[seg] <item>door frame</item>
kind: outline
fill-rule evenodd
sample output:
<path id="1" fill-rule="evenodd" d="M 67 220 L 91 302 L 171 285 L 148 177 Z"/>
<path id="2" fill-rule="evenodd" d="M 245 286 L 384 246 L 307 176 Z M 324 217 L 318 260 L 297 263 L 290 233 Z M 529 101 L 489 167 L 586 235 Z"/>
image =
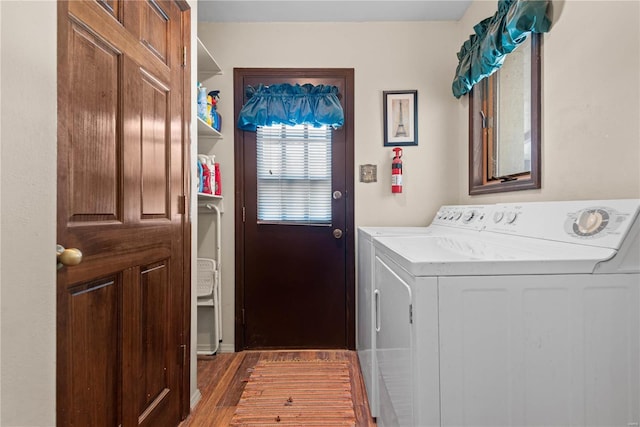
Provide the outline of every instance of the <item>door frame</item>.
<path id="1" fill-rule="evenodd" d="M 354 69 L 350 68 L 234 68 L 234 124 L 237 122 L 244 100 L 245 78 L 264 78 L 283 77 L 295 79 L 306 78 L 340 78 L 345 80 L 345 93 L 341 94 L 345 116 L 344 129 L 346 137 L 345 180 L 346 225 L 345 229 L 346 275 L 345 279 L 346 291 L 345 301 L 346 305 L 346 320 L 347 348 L 355 351 L 355 240 L 354 217 Z M 235 292 L 235 352 L 245 349 L 243 312 L 244 300 L 244 268 L 245 264 L 244 253 L 244 224 L 245 188 L 244 152 L 245 132 L 235 127 L 234 132 L 235 202 Z"/>
<path id="2" fill-rule="evenodd" d="M 191 153 L 191 129 L 192 121 L 191 117 L 192 93 L 191 74 L 192 26 L 191 8 L 187 0 L 175 0 L 181 11 L 181 31 L 185 49 L 182 74 L 183 78 L 183 109 L 182 128 L 183 150 L 182 154 L 183 172 L 183 187 L 184 203 L 183 208 L 184 212 L 182 225 L 183 253 L 183 286 L 182 307 L 181 346 L 182 352 L 180 356 L 183 364 L 180 375 L 180 414 L 183 421 L 190 414 L 191 404 L 191 396 L 190 392 L 191 384 L 191 310 L 192 272 L 191 268 L 192 250 L 192 226 L 190 209 L 192 196 L 191 191 L 191 166 L 192 162 Z"/>

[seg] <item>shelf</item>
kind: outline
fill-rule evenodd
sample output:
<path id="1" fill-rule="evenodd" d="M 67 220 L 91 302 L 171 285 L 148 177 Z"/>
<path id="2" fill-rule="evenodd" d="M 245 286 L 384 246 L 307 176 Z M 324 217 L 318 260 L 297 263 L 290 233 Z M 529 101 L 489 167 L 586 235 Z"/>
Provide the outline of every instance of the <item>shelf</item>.
<path id="1" fill-rule="evenodd" d="M 197 44 L 198 44 L 197 53 L 197 59 L 198 63 L 197 67 L 198 71 L 198 81 L 203 82 L 211 77 L 222 73 L 221 67 L 217 63 L 213 57 L 202 43 L 198 37 Z"/>
<path id="2" fill-rule="evenodd" d="M 210 208 L 206 205 L 215 205 L 222 215 L 224 212 L 223 196 L 203 193 L 198 193 L 198 202 L 199 212 L 204 213 L 215 213 L 215 209 Z"/>
<path id="3" fill-rule="evenodd" d="M 198 131 L 198 138 L 211 139 L 222 139 L 222 134 L 218 131 L 210 126 L 203 120 L 199 117 L 197 117 Z"/>
<path id="4" fill-rule="evenodd" d="M 202 221 L 204 227 L 215 227 L 216 238 L 215 243 L 215 258 L 218 262 L 217 267 L 216 281 L 211 295 L 197 298 L 198 322 L 204 322 L 202 326 L 198 324 L 197 354 L 214 354 L 218 351 L 222 337 L 222 315 L 220 310 L 221 292 L 221 267 L 220 263 L 221 255 L 221 215 L 224 211 L 223 196 L 203 193 L 197 193 L 197 208 L 198 222 Z M 197 42 L 197 77 L 199 82 L 206 86 L 205 81 L 217 75 L 222 74 L 222 70 L 206 47 L 198 37 Z M 215 144 L 224 137 L 221 133 L 195 114 L 197 123 L 197 148 L 198 153 L 210 155 Z M 211 173 L 211 185 L 214 185 L 214 172 L 212 168 Z M 206 332 L 208 340 L 201 336 L 201 329 Z M 192 239 L 200 241 L 192 231 Z M 198 226 L 195 230 L 203 230 Z"/>
<path id="5" fill-rule="evenodd" d="M 206 193 L 198 193 L 198 200 L 201 201 L 221 201 L 223 200 L 223 196 L 219 195 L 215 195 Z"/>

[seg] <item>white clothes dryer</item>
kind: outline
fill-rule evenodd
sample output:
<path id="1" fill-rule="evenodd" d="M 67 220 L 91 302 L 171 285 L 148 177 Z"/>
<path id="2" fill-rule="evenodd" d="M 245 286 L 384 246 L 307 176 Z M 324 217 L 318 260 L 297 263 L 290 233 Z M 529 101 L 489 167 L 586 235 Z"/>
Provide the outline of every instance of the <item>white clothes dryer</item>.
<path id="1" fill-rule="evenodd" d="M 375 237 L 401 235 L 432 234 L 432 229 L 426 227 L 358 227 L 358 236 L 357 289 L 356 307 L 357 319 L 356 326 L 356 347 L 362 375 L 365 385 L 369 407 L 372 417 L 378 417 L 378 407 L 377 376 L 375 358 L 375 343 L 376 333 L 374 327 L 373 299 L 374 291 L 373 277 L 374 255 L 372 239 Z"/>
<path id="2" fill-rule="evenodd" d="M 476 233 L 484 227 L 484 222 L 488 207 L 480 205 L 472 205 L 466 206 L 457 205 L 453 206 L 444 206 L 438 211 L 441 221 L 435 221 L 430 226 L 418 227 L 358 227 L 357 293 L 356 306 L 357 316 L 356 345 L 359 361 L 365 385 L 370 410 L 373 417 L 378 417 L 379 410 L 377 381 L 378 377 L 375 350 L 376 333 L 374 325 L 375 314 L 373 310 L 375 306 L 375 298 L 373 276 L 374 260 L 373 239 L 378 237 L 428 235 L 437 235 L 441 236 L 459 233 Z"/>

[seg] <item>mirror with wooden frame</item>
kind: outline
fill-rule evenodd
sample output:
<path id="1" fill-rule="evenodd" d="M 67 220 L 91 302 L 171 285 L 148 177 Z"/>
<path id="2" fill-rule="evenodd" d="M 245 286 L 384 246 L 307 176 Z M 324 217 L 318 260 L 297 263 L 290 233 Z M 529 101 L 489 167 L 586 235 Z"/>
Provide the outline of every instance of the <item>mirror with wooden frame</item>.
<path id="1" fill-rule="evenodd" d="M 480 82 L 471 90 L 469 98 L 469 195 L 541 188 L 541 53 L 542 35 L 531 33 L 525 42 L 507 56 L 501 69 Z"/>

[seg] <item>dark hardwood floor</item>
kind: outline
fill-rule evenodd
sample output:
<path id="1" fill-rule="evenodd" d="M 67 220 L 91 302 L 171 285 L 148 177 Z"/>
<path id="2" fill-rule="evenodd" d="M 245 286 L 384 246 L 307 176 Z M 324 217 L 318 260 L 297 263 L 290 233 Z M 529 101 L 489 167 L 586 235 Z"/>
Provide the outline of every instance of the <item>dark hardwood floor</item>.
<path id="1" fill-rule="evenodd" d="M 343 350 L 306 350 L 302 351 L 248 351 L 236 353 L 225 353 L 208 357 L 198 357 L 198 388 L 203 396 L 188 418 L 179 427 L 216 426 L 228 426 L 232 420 L 234 412 L 239 401 L 252 368 L 261 360 L 313 360 L 318 359 L 341 360 L 347 360 L 349 364 L 352 382 L 351 386 L 357 427 L 376 426 L 375 422 L 370 416 L 365 389 L 356 352 Z"/>

